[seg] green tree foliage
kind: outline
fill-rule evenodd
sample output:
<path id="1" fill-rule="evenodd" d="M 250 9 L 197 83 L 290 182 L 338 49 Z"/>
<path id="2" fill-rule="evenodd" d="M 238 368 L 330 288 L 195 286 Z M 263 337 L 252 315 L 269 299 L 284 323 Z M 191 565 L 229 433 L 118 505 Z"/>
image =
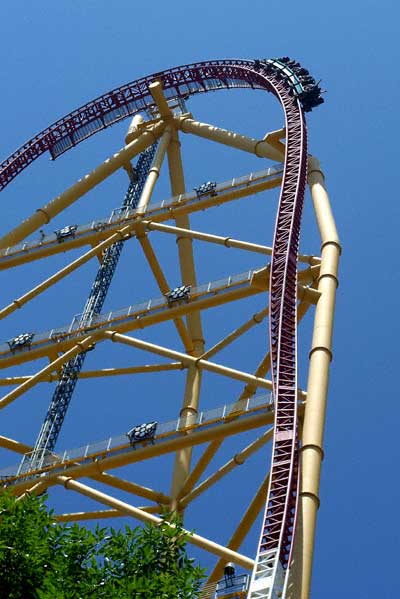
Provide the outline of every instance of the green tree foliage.
<path id="1" fill-rule="evenodd" d="M 45 505 L 45 497 L 28 496 L 20 501 L 5 493 L 0 498 L 0 599 L 198 599 L 204 571 L 186 555 L 187 536 L 177 518 L 164 519 L 158 527 L 148 525 L 131 529 L 127 526 L 124 531 L 97 527 L 94 531 L 75 524 L 71 526 L 55 522 Z"/>

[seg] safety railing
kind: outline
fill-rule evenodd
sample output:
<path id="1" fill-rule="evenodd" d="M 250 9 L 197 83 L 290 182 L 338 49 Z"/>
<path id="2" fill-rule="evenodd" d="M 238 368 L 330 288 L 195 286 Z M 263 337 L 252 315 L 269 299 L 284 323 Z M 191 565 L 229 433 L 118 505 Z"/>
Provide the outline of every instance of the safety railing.
<path id="1" fill-rule="evenodd" d="M 201 592 L 200 599 L 242 599 L 249 587 L 250 577 L 247 573 L 235 576 L 229 576 L 225 577 L 218 582 L 209 583 L 203 586 Z"/>
<path id="2" fill-rule="evenodd" d="M 256 412 L 263 410 L 272 411 L 273 407 L 272 393 L 267 393 L 208 410 L 200 412 L 189 421 L 179 418 L 162 423 L 158 423 L 154 437 L 132 443 L 126 433 L 100 441 L 88 444 L 57 454 L 50 452 L 43 452 L 38 460 L 32 452 L 25 454 L 23 460 L 17 464 L 0 470 L 0 479 L 5 480 L 23 478 L 32 474 L 45 471 L 58 465 L 63 466 L 77 462 L 81 463 L 96 458 L 103 458 L 112 453 L 127 451 L 131 451 L 150 442 L 156 443 L 173 438 L 191 429 L 202 430 L 217 423 L 221 423 Z"/>
<path id="3" fill-rule="evenodd" d="M 85 317 L 84 313 L 76 314 L 69 324 L 43 332 L 35 333 L 33 338 L 28 344 L 19 346 L 11 350 L 8 342 L 0 344 L 0 359 L 20 352 L 24 352 L 68 339 L 91 333 L 95 330 L 106 329 L 124 322 L 136 320 L 170 308 L 165 297 L 159 297 L 115 311 Z M 190 294 L 190 302 L 195 301 L 220 292 L 228 291 L 249 283 L 256 270 L 250 270 L 244 272 L 219 279 L 191 289 Z"/>
<path id="4" fill-rule="evenodd" d="M 194 191 L 172 197 L 157 203 L 151 204 L 146 213 L 145 218 L 151 218 L 163 212 L 168 212 L 172 207 L 185 205 L 205 199 L 208 196 L 213 196 L 223 192 L 248 186 L 272 177 L 280 176 L 283 171 L 283 164 L 277 163 L 266 169 L 252 173 L 217 184 L 214 190 L 208 194 L 201 194 L 200 196 Z M 107 218 L 99 220 L 95 220 L 78 226 L 74 232 L 74 238 L 92 234 L 94 230 L 95 232 L 113 230 L 117 224 L 124 224 L 136 218 L 137 214 L 136 208 L 127 209 L 117 208 L 112 211 L 111 215 Z M 46 234 L 43 233 L 41 238 L 23 242 L 19 244 L 0 250 L 0 261 L 28 252 L 35 249 L 38 250 L 44 247 L 48 248 L 59 243 L 56 233 Z"/>

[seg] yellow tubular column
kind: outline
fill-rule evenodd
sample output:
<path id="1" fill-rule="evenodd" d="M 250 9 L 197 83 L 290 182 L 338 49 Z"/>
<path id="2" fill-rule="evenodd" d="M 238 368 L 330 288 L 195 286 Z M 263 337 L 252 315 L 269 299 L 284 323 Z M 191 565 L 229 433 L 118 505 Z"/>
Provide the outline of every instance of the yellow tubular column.
<path id="1" fill-rule="evenodd" d="M 214 445 L 216 442 L 219 447 L 222 442 L 217 441 L 217 442 L 214 441 L 209 444 L 202 454 L 186 479 L 181 491 L 180 495 L 183 496 L 193 489 L 196 483 L 200 478 L 209 464 L 213 458 L 216 452 Z"/>
<path id="2" fill-rule="evenodd" d="M 5 448 L 12 451 L 21 454 L 29 453 L 32 449 L 32 447 L 28 445 L 18 441 L 0 435 L 0 447 Z"/>
<path id="3" fill-rule="evenodd" d="M 252 316 L 252 318 L 247 321 L 242 325 L 233 331 L 220 341 L 208 350 L 202 355 L 202 359 L 207 359 L 220 351 L 239 337 L 249 330 L 254 326 L 261 323 L 266 316 L 267 316 L 269 312 L 269 308 L 267 307 Z"/>
<path id="4" fill-rule="evenodd" d="M 197 414 L 199 401 L 201 378 L 201 371 L 195 363 L 188 368 L 183 404 L 180 415 L 184 422 Z M 178 195 L 185 192 L 185 187 L 178 132 L 174 129 L 168 151 L 168 160 L 172 195 Z M 177 453 L 173 474 L 171 489 L 172 509 L 176 509 L 177 501 L 190 470 L 192 448 L 188 448 Z M 178 236 L 177 240 L 181 272 L 183 284 L 197 286 L 194 262 L 192 242 L 191 238 Z M 193 344 L 193 356 L 197 357 L 204 353 L 204 341 L 200 315 L 200 312 L 193 312 L 187 315 L 188 330 Z M 176 226 L 185 229 L 190 229 L 189 219 L 187 215 L 181 215 L 176 220 Z"/>
<path id="5" fill-rule="evenodd" d="M 160 141 L 151 167 L 147 176 L 145 184 L 137 208 L 136 213 L 139 215 L 143 215 L 146 211 L 147 207 L 149 203 L 156 183 L 158 179 L 165 154 L 171 139 L 171 127 L 167 126 L 165 131 L 162 136 Z"/>
<path id="6" fill-rule="evenodd" d="M 243 465 L 247 459 L 261 447 L 271 440 L 273 434 L 273 430 L 272 428 L 268 430 L 260 437 L 248 445 L 246 448 L 239 452 L 225 464 L 196 487 L 192 491 L 182 498 L 180 502 L 180 506 L 186 507 L 188 504 L 205 491 L 238 466 Z"/>
<path id="7" fill-rule="evenodd" d="M 135 139 L 140 135 L 140 128 L 143 127 L 144 122 L 144 118 L 141 114 L 137 114 L 133 116 L 133 117 L 130 123 L 125 139 L 125 145 L 127 145 Z"/>
<path id="8" fill-rule="evenodd" d="M 29 495 L 39 495 L 43 493 L 47 490 L 47 485 L 46 481 L 42 481 L 40 482 L 34 483 L 31 487 L 26 490 L 22 495 L 18 495 L 16 501 L 21 501 L 26 497 Z M 12 490 L 11 488 L 11 493 L 13 494 Z"/>
<path id="9" fill-rule="evenodd" d="M 244 151 L 252 153 L 259 157 L 266 158 L 279 162 L 284 161 L 284 153 L 279 151 L 266 140 L 259 140 L 238 134 L 234 132 L 219 128 L 209 124 L 198 122 L 185 115 L 178 119 L 179 127 L 184 133 L 189 133 Z"/>
<path id="10" fill-rule="evenodd" d="M 92 475 L 91 478 L 101 483 L 103 483 L 127 492 L 160 504 L 167 504 L 169 500 L 169 497 L 162 493 L 154 490 L 121 478 L 105 472 L 100 474 Z"/>
<path id="11" fill-rule="evenodd" d="M 90 512 L 84 512 L 66 513 L 54 515 L 54 519 L 58 522 L 71 522 L 89 520 L 95 520 L 109 518 L 114 518 L 124 516 L 120 511 L 113 509 L 106 510 L 98 510 Z"/>
<path id="12" fill-rule="evenodd" d="M 146 234 L 137 232 L 137 238 L 142 247 L 143 251 L 159 287 L 160 291 L 164 294 L 167 294 L 170 290 L 170 288 L 156 256 L 152 246 Z M 173 321 L 180 336 L 186 351 L 191 352 L 192 348 L 192 342 L 188 331 L 182 318 L 175 318 Z"/>
<path id="13" fill-rule="evenodd" d="M 168 148 L 168 161 L 171 190 L 173 196 L 185 193 L 185 185 L 179 138 L 177 131 L 174 127 Z M 201 378 L 201 372 L 194 363 L 188 367 L 183 404 L 180 414 L 183 423 L 196 414 L 199 401 Z M 171 508 L 175 510 L 177 506 L 177 499 L 190 469 L 192 449 L 188 448 L 177 453 L 171 487 Z M 192 243 L 190 238 L 177 237 L 181 274 L 182 280 L 185 285 L 196 286 L 196 279 Z M 193 356 L 200 356 L 204 351 L 204 342 L 199 311 L 187 315 L 187 325 L 193 348 L 191 352 Z M 162 86 L 160 82 L 156 82 L 150 85 L 151 93 L 157 104 L 161 117 L 167 123 L 173 125 L 173 114 L 162 91 Z M 184 229 L 190 229 L 189 217 L 185 214 L 178 216 L 175 221 L 177 226 Z"/>
<path id="14" fill-rule="evenodd" d="M 140 521 L 147 522 L 154 525 L 160 524 L 162 519 L 132 506 L 111 496 L 96 490 L 88 486 L 64 476 L 58 476 L 58 483 L 63 485 L 67 489 L 74 490 L 88 497 L 119 511 Z M 234 562 L 246 569 L 251 570 L 254 565 L 254 560 L 235 552 L 196 534 L 188 532 L 188 542 L 227 560 Z"/>
<path id="15" fill-rule="evenodd" d="M 47 376 L 50 373 L 60 367 L 66 362 L 76 355 L 88 349 L 94 343 L 100 339 L 103 333 L 99 333 L 90 336 L 75 345 L 61 356 L 53 361 L 48 365 L 6 395 L 0 399 L 0 410 L 4 408 L 38 383 L 42 378 Z"/>
<path id="16" fill-rule="evenodd" d="M 202 369 L 238 380 L 254 384 L 254 386 L 272 390 L 272 382 L 263 378 L 259 378 L 244 372 L 217 364 L 212 362 L 191 356 L 184 353 L 173 350 L 124 335 L 111 331 L 103 331 L 104 337 L 110 339 L 114 342 L 118 342 L 154 353 L 164 357 L 175 359 L 180 359 L 182 363 L 190 370 L 191 368 L 198 370 Z M 300 399 L 306 399 L 306 394 L 299 388 L 298 393 Z"/>
<path id="17" fill-rule="evenodd" d="M 332 336 L 336 291 L 338 284 L 337 272 L 341 248 L 324 181 L 318 160 L 310 156 L 309 165 L 309 182 L 313 204 L 322 241 L 321 268 L 318 280 L 318 289 L 321 295 L 316 306 L 312 346 L 310 354 L 309 373 L 301 452 L 302 460 L 302 476 L 300 498 L 300 506 L 303 523 L 302 580 L 301 599 L 308 599 L 310 594 L 314 541 L 317 512 L 319 507 L 319 490 L 321 462 L 323 458 L 323 439 L 330 364 L 332 357 Z"/>
<path id="18" fill-rule="evenodd" d="M 134 140 L 95 169 L 78 181 L 64 192 L 36 211 L 33 215 L 29 217 L 18 226 L 0 239 L 0 248 L 5 248 L 16 244 L 42 226 L 48 223 L 51 219 L 73 203 L 121 167 L 123 167 L 129 160 L 155 142 L 163 132 L 165 125 L 161 122 L 143 131 L 139 138 Z"/>
<path id="19" fill-rule="evenodd" d="M 111 368 L 89 371 L 81 371 L 78 376 L 78 378 L 91 378 L 104 377 L 121 376 L 133 374 L 144 374 L 175 370 L 183 370 L 184 366 L 180 363 L 172 363 L 168 364 L 160 364 L 137 366 L 121 368 Z M 6 386 L 17 385 L 26 382 L 31 378 L 28 374 L 24 376 L 16 377 L 8 377 L 0 380 L 0 386 Z M 53 374 L 51 373 L 40 379 L 40 383 L 58 382 L 60 378 L 59 374 Z"/>
<path id="20" fill-rule="evenodd" d="M 241 249 L 263 254 L 270 255 L 272 254 L 272 248 L 258 244 L 243 241 L 230 238 L 231 237 L 223 237 L 206 233 L 174 227 L 157 223 L 150 221 L 143 221 L 143 226 L 144 224 L 148 230 L 156 230 L 167 233 L 174 234 L 181 237 L 187 237 L 217 244 L 223 245 L 228 248 L 234 248 Z"/>
<path id="21" fill-rule="evenodd" d="M 141 126 L 143 129 L 144 117 L 140 114 L 135 114 L 130 123 L 125 140 L 125 146 L 127 145 L 140 135 Z M 126 171 L 130 180 L 133 181 L 135 174 L 132 164 L 131 164 L 130 160 L 123 164 L 123 167 Z"/>
<path id="22" fill-rule="evenodd" d="M 107 239 L 100 243 L 44 281 L 28 292 L 0 310 L 0 319 L 4 318 L 16 310 L 20 308 L 26 303 L 40 294 L 94 257 L 100 252 L 129 235 L 130 226 L 127 226 Z"/>
<path id="23" fill-rule="evenodd" d="M 126 515 L 124 513 L 117 510 L 111 509 L 106 510 L 99 510 L 88 512 L 84 512 L 66 513 L 62 514 L 54 515 L 54 519 L 58 522 L 68 522 L 83 521 L 103 519 L 124 517 Z M 160 511 L 159 506 L 143 506 L 138 508 L 139 510 L 150 513 L 159 513 Z"/>

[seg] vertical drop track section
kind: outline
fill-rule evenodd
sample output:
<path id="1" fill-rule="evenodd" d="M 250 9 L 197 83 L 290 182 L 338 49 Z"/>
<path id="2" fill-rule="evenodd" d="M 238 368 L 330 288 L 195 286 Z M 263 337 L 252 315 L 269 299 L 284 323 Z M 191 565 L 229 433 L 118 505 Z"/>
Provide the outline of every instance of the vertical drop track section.
<path id="1" fill-rule="evenodd" d="M 306 128 L 299 98 L 294 99 L 286 82 L 275 83 L 276 92 L 285 110 L 286 143 L 285 168 L 275 227 L 270 279 L 270 337 L 271 367 L 275 406 L 275 423 L 270 481 L 256 564 L 250 586 L 249 599 L 275 598 L 281 595 L 285 581 L 285 571 L 288 565 L 293 541 L 297 502 L 298 475 L 297 396 L 297 262 L 300 228 L 307 172 L 307 145 Z"/>
<path id="2" fill-rule="evenodd" d="M 275 426 L 270 483 L 257 557 L 249 593 L 251 599 L 273 599 L 281 595 L 292 548 L 296 515 L 298 476 L 299 472 L 297 444 L 297 343 L 296 327 L 297 307 L 297 260 L 300 226 L 306 179 L 307 147 L 304 113 L 321 103 L 320 89 L 308 72 L 294 61 L 286 57 L 279 59 L 242 60 L 238 59 L 206 61 L 174 68 L 134 81 L 109 92 L 67 115 L 27 142 L 0 165 L 0 191 L 35 159 L 47 151 L 55 158 L 87 138 L 105 128 L 137 113 L 155 107 L 149 89 L 149 84 L 161 79 L 167 99 L 185 99 L 190 95 L 223 89 L 238 88 L 260 89 L 271 92 L 278 98 L 284 108 L 286 129 L 286 152 L 284 173 L 275 227 L 270 284 L 270 331 L 271 365 L 275 404 Z"/>

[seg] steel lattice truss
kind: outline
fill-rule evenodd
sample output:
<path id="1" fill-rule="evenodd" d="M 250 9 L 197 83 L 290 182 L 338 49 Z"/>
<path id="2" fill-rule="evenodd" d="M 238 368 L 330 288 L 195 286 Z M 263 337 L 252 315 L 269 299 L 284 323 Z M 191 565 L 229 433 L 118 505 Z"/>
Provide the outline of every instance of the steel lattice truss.
<path id="1" fill-rule="evenodd" d="M 181 511 L 232 468 L 272 438 L 271 469 L 226 547 L 194 534 L 192 542 L 220 557 L 204 591 L 204 597 L 220 596 L 225 586 L 215 587 L 225 562 L 233 561 L 254 573 L 234 596 L 255 599 L 309 596 L 313 532 L 318 504 L 318 485 L 322 446 L 323 417 L 331 348 L 331 333 L 340 246 L 318 161 L 309 159 L 309 182 L 322 242 L 322 257 L 298 255 L 301 217 L 307 176 L 307 138 L 304 114 L 322 102 L 319 87 L 307 70 L 287 57 L 279 59 L 210 61 L 171 69 L 127 84 L 72 112 L 33 138 L 0 165 L 0 184 L 3 188 L 39 155 L 49 150 L 53 159 L 111 124 L 143 111 L 155 117 L 146 122 L 133 121 L 125 148 L 0 239 L 0 270 L 89 244 L 91 250 L 1 311 L 3 318 L 102 251 L 103 259 L 83 314 L 69 325 L 39 334 L 28 333 L 0 346 L 0 366 L 4 368 L 48 355 L 56 343 L 57 357 L 34 376 L 5 379 L 2 384 L 13 383 L 18 385 L 0 400 L 2 409 L 36 384 L 50 379 L 58 382 L 48 414 L 33 453 L 26 445 L 4 438 L 3 445 L 26 455 L 17 471 L 2 472 L 6 482 L 18 495 L 34 487 L 38 492 L 53 484 L 62 484 L 110 506 L 109 517 L 123 513 L 156 523 L 158 507 L 136 508 L 76 481 L 84 475 Z M 108 340 L 155 353 L 174 362 L 154 366 L 151 371 L 187 369 L 186 389 L 180 418 L 172 428 L 153 421 L 135 427 L 124 437 L 107 440 L 104 447 L 87 445 L 82 452 L 58 454 L 53 449 L 78 377 L 105 376 L 101 371 L 81 372 L 86 352 L 96 344 Z M 174 112 L 174 105 L 194 94 L 239 87 L 264 90 L 276 95 L 284 110 L 286 127 L 257 140 L 196 122 L 189 113 Z M 189 214 L 281 185 L 272 247 L 191 230 Z M 191 192 L 185 191 L 178 139 L 179 130 L 284 163 L 229 183 L 206 182 Z M 140 153 L 138 177 L 125 198 L 123 214 L 87 225 L 77 225 L 36 241 L 25 241 L 34 231 Z M 138 239 L 163 297 L 102 316 L 101 309 L 125 239 Z M 193 239 L 271 256 L 271 263 L 265 267 L 198 287 L 191 245 Z M 269 291 L 269 305 L 210 349 L 203 346 L 201 310 Z M 270 349 L 253 375 L 230 368 L 209 359 L 262 320 L 269 314 Z M 171 451 L 177 452 L 170 497 L 106 474 L 106 470 Z M 198 412 L 201 372 L 209 371 L 244 382 L 246 386 L 237 403 L 224 407 L 217 417 Z M 213 475 L 195 486 L 225 437 L 273 422 L 274 426 Z M 177 236 L 182 283 L 171 290 L 146 234 L 152 230 Z M 316 304 L 315 329 L 311 350 L 309 383 L 306 394 L 299 389 L 297 377 L 297 325 L 311 304 Z M 177 351 L 127 336 L 126 332 L 171 320 L 183 344 L 184 351 Z M 255 561 L 236 552 L 263 505 L 265 512 Z M 172 198 L 157 205 L 149 203 L 166 152 L 168 156 Z M 190 447 L 206 442 L 210 443 L 197 464 L 190 468 Z M 249 404 L 256 388 L 272 390 L 272 397 Z M 300 408 L 304 434 L 298 435 L 299 400 L 307 402 Z M 138 366 L 130 368 L 130 374 L 147 371 Z M 300 476 L 299 446 L 304 477 Z M 271 368 L 272 381 L 263 378 Z M 175 226 L 164 223 L 174 218 Z M 100 511 L 89 517 L 101 517 Z"/>
<path id="2" fill-rule="evenodd" d="M 85 360 L 86 352 L 82 352 L 71 360 L 64 364 L 60 380 L 55 389 L 46 417 L 35 444 L 31 460 L 27 463 L 29 468 L 40 465 L 49 451 L 54 450 L 64 419 L 76 385 L 78 375 L 81 370 Z M 103 255 L 101 264 L 94 281 L 82 314 L 81 320 L 83 324 L 87 324 L 96 315 L 100 314 L 102 309 L 123 248 L 124 242 L 120 241 L 107 248 Z M 155 152 L 157 143 L 140 155 L 135 174 L 135 180 L 130 183 L 122 205 L 122 209 L 136 208 L 138 204 Z"/>

